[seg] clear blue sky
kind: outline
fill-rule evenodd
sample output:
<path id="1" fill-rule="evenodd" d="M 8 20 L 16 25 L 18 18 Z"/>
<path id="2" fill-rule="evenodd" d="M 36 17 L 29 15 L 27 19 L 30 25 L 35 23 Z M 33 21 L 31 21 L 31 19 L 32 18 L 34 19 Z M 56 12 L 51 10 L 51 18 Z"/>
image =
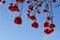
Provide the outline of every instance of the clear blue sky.
<path id="1" fill-rule="evenodd" d="M 49 35 L 44 34 L 43 29 L 44 31 L 43 24 L 45 21 L 45 16 L 47 16 L 43 13 L 39 15 L 37 15 L 37 17 L 39 24 L 40 25 L 38 29 L 35 29 L 31 27 L 31 25 L 32 21 L 29 20 L 26 15 L 27 11 L 26 13 L 26 8 L 27 8 L 25 3 L 24 5 L 24 9 L 22 13 L 23 24 L 22 25 L 18 25 L 14 24 L 13 20 L 14 20 L 15 17 L 19 15 L 20 14 L 16 12 L 14 13 L 15 12 L 10 12 L 8 9 L 8 8 L 10 1 L 11 0 L 6 0 L 6 4 L 4 5 L 0 3 L 0 40 L 60 40 L 60 31 L 59 33 L 60 29 L 60 8 L 53 8 L 54 24 L 55 22 L 56 26 L 56 27 L 53 33 Z M 59 3 L 60 1 L 58 0 L 57 1 L 57 3 L 53 4 L 53 7 Z M 28 23 L 28 24 L 27 25 L 27 23 Z"/>

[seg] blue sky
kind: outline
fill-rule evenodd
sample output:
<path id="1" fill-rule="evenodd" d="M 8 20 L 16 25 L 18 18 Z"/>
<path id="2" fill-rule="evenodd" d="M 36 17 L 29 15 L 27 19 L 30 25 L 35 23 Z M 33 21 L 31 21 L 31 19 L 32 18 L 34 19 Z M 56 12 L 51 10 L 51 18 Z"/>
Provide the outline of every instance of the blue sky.
<path id="1" fill-rule="evenodd" d="M 59 20 L 60 16 L 60 8 L 53 8 L 53 12 L 54 20 L 53 22 L 55 23 L 56 27 L 53 33 L 49 35 L 47 35 L 43 32 L 44 28 L 43 29 L 43 24 L 45 21 L 45 19 L 44 19 L 46 15 L 43 13 L 39 15 L 37 15 L 37 19 L 39 20 L 37 20 L 39 24 L 40 25 L 38 29 L 35 29 L 31 27 L 31 25 L 32 21 L 27 18 L 26 14 L 27 12 L 26 11 L 27 7 L 26 6 L 28 5 L 24 4 L 24 8 L 22 13 L 22 17 L 23 21 L 22 25 L 18 25 L 14 24 L 13 20 L 14 20 L 15 17 L 19 15 L 19 13 L 17 12 L 10 12 L 12 11 L 8 10 L 8 8 L 10 1 L 8 0 L 6 0 L 6 4 L 4 5 L 0 3 L 0 40 L 59 40 L 60 38 L 60 31 L 59 33 L 60 27 L 60 18 Z M 53 7 L 59 3 L 60 1 L 58 0 L 57 1 L 57 3 L 53 4 Z"/>

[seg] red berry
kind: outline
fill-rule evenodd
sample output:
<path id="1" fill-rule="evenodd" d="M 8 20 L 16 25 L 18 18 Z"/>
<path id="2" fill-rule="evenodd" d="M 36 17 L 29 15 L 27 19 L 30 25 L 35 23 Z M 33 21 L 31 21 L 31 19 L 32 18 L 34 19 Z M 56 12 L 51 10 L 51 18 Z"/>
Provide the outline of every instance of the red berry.
<path id="1" fill-rule="evenodd" d="M 48 12 L 48 10 L 46 9 L 44 9 L 43 12 Z"/>
<path id="2" fill-rule="evenodd" d="M 32 25 L 33 28 L 38 28 L 39 26 L 40 25 L 36 22 L 33 22 Z"/>
<path id="3" fill-rule="evenodd" d="M 51 0 L 55 3 L 57 1 L 55 0 Z"/>
<path id="4" fill-rule="evenodd" d="M 37 2 L 39 0 L 34 0 L 34 2 Z"/>
<path id="5" fill-rule="evenodd" d="M 18 2 L 22 3 L 26 0 L 16 0 L 16 2 Z"/>
<path id="6" fill-rule="evenodd" d="M 35 6 L 29 6 L 28 9 L 32 11 L 34 7 Z"/>
<path id="7" fill-rule="evenodd" d="M 47 18 L 48 21 L 52 19 L 51 18 L 49 15 Z"/>
<path id="8" fill-rule="evenodd" d="M 52 24 L 52 23 L 48 26 L 51 28 L 55 28 L 55 24 Z"/>
<path id="9" fill-rule="evenodd" d="M 19 2 L 19 0 L 16 0 L 16 2 Z"/>
<path id="10" fill-rule="evenodd" d="M 44 22 L 44 27 L 49 27 L 49 22 Z"/>
<path id="11" fill-rule="evenodd" d="M 8 10 L 13 10 L 14 9 L 13 6 L 10 5 L 8 8 L 10 9 Z"/>
<path id="12" fill-rule="evenodd" d="M 20 16 L 17 16 L 16 18 L 15 16 L 14 23 L 18 24 L 22 24 L 22 20 Z"/>
<path id="13" fill-rule="evenodd" d="M 9 9 L 10 11 L 15 12 L 19 12 L 20 10 L 19 11 L 18 6 L 14 5 L 15 6 L 11 5 L 10 4 Z"/>
<path id="14" fill-rule="evenodd" d="M 34 15 L 30 16 L 31 21 L 32 20 L 35 20 L 36 19 L 35 15 Z"/>
<path id="15" fill-rule="evenodd" d="M 2 0 L 0 0 L 1 3 Z"/>
<path id="16" fill-rule="evenodd" d="M 18 6 L 14 5 L 14 11 L 17 11 L 18 10 Z"/>
<path id="17" fill-rule="evenodd" d="M 11 7 L 11 8 L 12 13 L 13 12 L 15 11 L 14 6 Z"/>
<path id="18" fill-rule="evenodd" d="M 41 7 L 42 5 L 42 3 L 40 3 L 39 2 L 38 7 Z"/>
<path id="19" fill-rule="evenodd" d="M 44 33 L 49 34 L 51 34 L 54 30 L 55 29 L 47 28 L 49 29 L 45 29 L 44 32 Z"/>

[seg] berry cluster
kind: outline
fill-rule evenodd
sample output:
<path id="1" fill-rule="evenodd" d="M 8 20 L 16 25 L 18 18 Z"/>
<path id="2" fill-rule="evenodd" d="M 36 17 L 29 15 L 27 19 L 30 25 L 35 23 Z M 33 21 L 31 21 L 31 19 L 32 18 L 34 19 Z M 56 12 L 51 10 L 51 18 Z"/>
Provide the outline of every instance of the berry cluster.
<path id="1" fill-rule="evenodd" d="M 20 11 L 17 5 L 13 5 L 13 3 L 10 3 L 10 6 L 8 7 L 10 11 L 15 12 L 19 12 Z"/>
<path id="2" fill-rule="evenodd" d="M 54 31 L 55 25 L 53 22 L 53 18 L 52 7 L 52 2 L 56 3 L 55 2 L 57 1 L 53 0 L 51 1 L 47 1 L 50 2 L 50 3 L 46 5 L 44 10 L 42 11 L 45 13 L 47 13 L 46 22 L 44 22 L 44 33 L 49 34 L 50 34 Z"/>
<path id="3" fill-rule="evenodd" d="M 31 1 L 29 0 L 27 1 L 27 4 L 29 4 L 27 12 L 29 13 L 27 15 L 29 19 L 33 20 L 34 22 L 32 23 L 32 26 L 33 28 L 38 28 L 39 25 L 38 22 L 36 22 L 37 18 L 36 18 L 36 13 L 40 14 L 41 13 L 39 8 L 41 8 L 43 5 L 44 2 L 45 2 L 45 8 L 43 10 L 44 13 L 47 13 L 47 16 L 46 19 L 48 20 L 46 22 L 44 22 L 44 33 L 46 33 L 46 34 L 51 34 L 54 31 L 54 28 L 55 28 L 55 24 L 53 23 L 53 14 L 52 14 L 52 1 L 54 3 L 56 2 L 56 0 L 48 0 L 48 1 L 47 0 L 44 0 L 44 1 L 40 0 L 39 2 L 38 0 L 33 0 L 33 1 Z M 34 15 L 30 15 L 31 13 Z M 34 12 L 32 13 L 32 11 Z M 47 2 L 46 1 L 47 1 Z M 33 4 L 34 3 L 34 4 Z M 35 20 L 35 21 L 34 20 Z"/>
<path id="4" fill-rule="evenodd" d="M 49 34 L 50 34 L 54 31 L 55 25 L 55 24 L 47 22 L 44 22 L 44 33 Z"/>
<path id="5" fill-rule="evenodd" d="M 33 29 L 34 28 L 38 28 L 39 26 L 39 24 L 38 24 L 36 15 L 39 14 L 37 15 L 41 14 L 41 9 L 39 9 L 43 6 L 45 6 L 43 9 L 43 13 L 47 14 L 46 21 L 45 20 L 43 27 L 44 25 L 44 33 L 49 34 L 50 34 L 54 31 L 55 25 L 53 22 L 53 18 L 52 7 L 52 3 L 55 3 L 57 1 L 55 0 L 26 0 L 27 2 L 26 3 L 28 4 L 27 15 L 28 18 L 33 21 L 31 25 Z M 17 24 L 22 24 L 22 20 L 21 15 L 23 6 L 23 2 L 24 4 L 25 0 L 15 0 L 15 2 L 14 4 L 12 0 L 10 1 L 12 1 L 9 6 L 8 9 L 12 12 L 19 12 L 20 15 L 14 18 L 14 23 Z M 0 0 L 0 3 L 1 1 L 4 5 L 6 2 L 5 0 Z M 21 6 L 20 7 L 20 5 L 21 5 Z"/>

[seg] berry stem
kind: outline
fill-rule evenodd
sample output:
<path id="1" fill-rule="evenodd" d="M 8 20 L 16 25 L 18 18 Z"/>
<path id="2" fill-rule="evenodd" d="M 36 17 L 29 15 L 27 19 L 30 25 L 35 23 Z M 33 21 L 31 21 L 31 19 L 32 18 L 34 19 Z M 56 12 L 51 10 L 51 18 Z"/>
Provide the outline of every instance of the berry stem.
<path id="1" fill-rule="evenodd" d="M 51 16 L 52 20 L 51 18 L 51 23 L 53 23 L 53 18 L 52 7 L 52 1 L 50 1 L 51 7 Z"/>
<path id="2" fill-rule="evenodd" d="M 22 12 L 23 6 L 23 2 L 22 4 L 20 13 L 20 17 Z"/>

